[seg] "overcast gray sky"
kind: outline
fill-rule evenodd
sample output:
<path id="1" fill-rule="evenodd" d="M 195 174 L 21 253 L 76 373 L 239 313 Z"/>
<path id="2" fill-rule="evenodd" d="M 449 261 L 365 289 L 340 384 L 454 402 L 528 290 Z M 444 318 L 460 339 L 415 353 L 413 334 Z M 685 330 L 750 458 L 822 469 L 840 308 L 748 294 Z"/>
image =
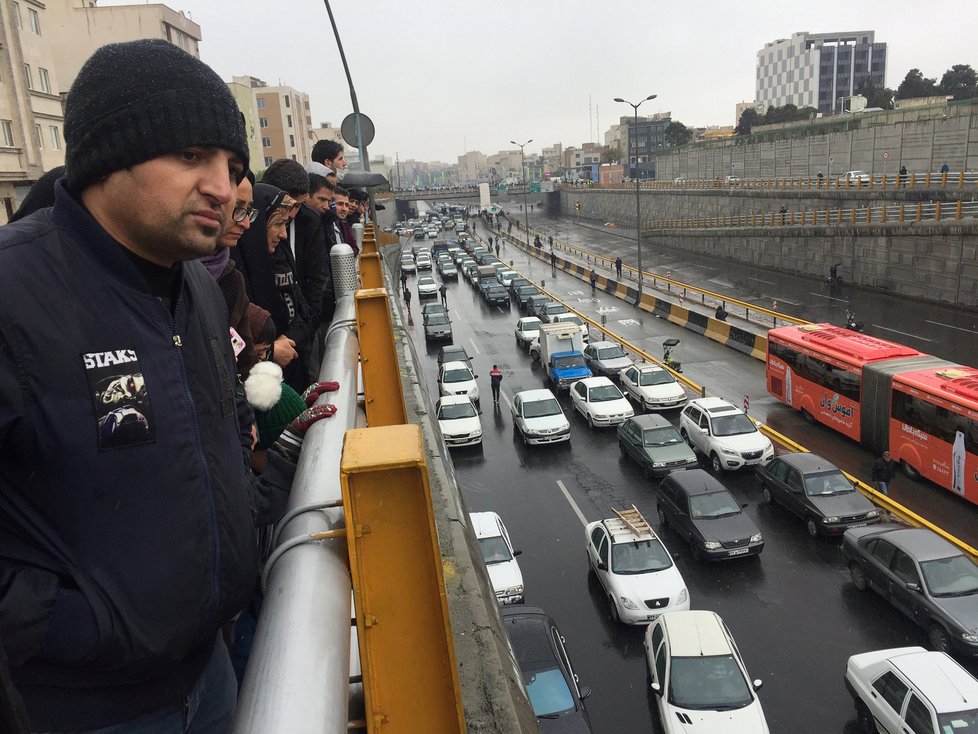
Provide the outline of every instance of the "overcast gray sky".
<path id="1" fill-rule="evenodd" d="M 876 40 L 888 43 L 887 85 L 895 89 L 910 68 L 919 67 L 926 77 L 939 78 L 953 64 L 966 63 L 978 68 L 978 3 L 973 0 L 805 0 L 695 0 L 686 3 L 663 0 L 536 0 L 480 2 L 465 0 L 360 0 L 356 2 L 333 0 L 332 5 L 363 112 L 371 117 L 378 131 L 370 153 L 399 154 L 401 159 L 454 161 L 465 149 L 491 153 L 512 147 L 508 141 L 534 139 L 528 151 L 558 142 L 568 145 L 603 141 L 603 131 L 632 108 L 611 101 L 617 96 L 635 100 L 654 92 L 658 98 L 642 106 L 641 113 L 671 111 L 674 119 L 691 126 L 734 124 L 735 103 L 753 99 L 756 53 L 765 43 L 799 31 L 820 32 L 875 30 Z M 171 0 L 165 4 L 188 13 L 202 28 L 201 57 L 228 81 L 232 75 L 254 75 L 270 83 L 283 82 L 310 94 L 314 124 L 327 120 L 337 125 L 353 108 L 323 0 Z M 100 0 L 100 5 L 133 4 L 117 0 Z"/>

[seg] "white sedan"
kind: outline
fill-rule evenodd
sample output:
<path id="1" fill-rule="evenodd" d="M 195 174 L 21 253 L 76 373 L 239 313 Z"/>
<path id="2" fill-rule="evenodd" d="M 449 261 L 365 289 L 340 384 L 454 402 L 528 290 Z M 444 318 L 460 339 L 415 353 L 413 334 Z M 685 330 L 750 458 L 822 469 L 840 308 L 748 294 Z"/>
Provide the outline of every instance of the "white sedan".
<path id="1" fill-rule="evenodd" d="M 539 336 L 540 319 L 536 317 L 526 317 L 518 319 L 515 329 L 515 337 L 517 345 L 524 350 Z"/>
<path id="2" fill-rule="evenodd" d="M 429 297 L 437 297 L 439 290 L 439 286 L 431 276 L 422 276 L 418 279 L 417 286 L 419 299 Z"/>
<path id="3" fill-rule="evenodd" d="M 524 590 L 523 579 L 519 565 L 515 557 L 522 553 L 514 549 L 504 524 L 496 512 L 486 512 L 470 513 L 470 520 L 481 550 L 493 587 L 497 602 L 504 605 L 522 603 L 524 599 Z"/>
<path id="4" fill-rule="evenodd" d="M 400 265 L 402 271 L 409 273 L 416 273 L 417 269 L 414 259 L 409 255 L 402 257 Z"/>
<path id="5" fill-rule="evenodd" d="M 659 410 L 682 407 L 689 401 L 686 391 L 669 371 L 655 364 L 633 365 L 621 371 L 620 380 L 624 393 L 638 405 L 648 410 Z"/>
<path id="6" fill-rule="evenodd" d="M 512 402 L 512 411 L 514 422 L 514 428 L 524 442 L 530 445 L 556 443 L 570 440 L 570 425 L 553 393 L 547 389 L 524 390 L 515 395 Z"/>
<path id="7" fill-rule="evenodd" d="M 634 411 L 617 386 L 607 377 L 589 377 L 571 384 L 570 393 L 573 406 L 586 420 L 591 428 L 618 425 L 634 415 Z"/>
<path id="8" fill-rule="evenodd" d="M 436 413 L 439 426 L 446 444 L 449 448 L 478 445 L 482 443 L 482 427 L 478 412 L 468 397 L 464 395 L 445 395 L 436 401 Z"/>
<path id="9" fill-rule="evenodd" d="M 457 361 L 443 362 L 439 369 L 438 380 L 439 395 L 460 395 L 465 396 L 474 402 L 478 402 L 480 398 L 478 386 L 476 382 L 476 376 L 465 362 Z"/>

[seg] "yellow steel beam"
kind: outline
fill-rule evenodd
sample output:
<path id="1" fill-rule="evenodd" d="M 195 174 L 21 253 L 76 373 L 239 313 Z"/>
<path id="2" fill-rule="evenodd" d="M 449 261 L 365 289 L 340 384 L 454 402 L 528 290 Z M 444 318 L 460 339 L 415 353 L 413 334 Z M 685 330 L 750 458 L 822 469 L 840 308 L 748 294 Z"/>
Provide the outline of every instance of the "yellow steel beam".
<path id="1" fill-rule="evenodd" d="M 346 433 L 340 469 L 354 599 L 361 652 L 368 733 L 427 734 L 460 734 L 466 730 L 438 540 L 420 428 L 412 424 L 351 430 Z"/>
<path id="2" fill-rule="evenodd" d="M 400 380 L 388 294 L 386 288 L 374 288 L 358 291 L 355 296 L 356 317 L 361 357 L 361 368 L 365 398 L 365 409 L 368 426 L 375 427 L 407 423 L 407 414 Z"/>
<path id="3" fill-rule="evenodd" d="M 382 272 L 382 261 L 379 252 L 361 254 L 360 261 L 361 282 L 363 287 L 367 289 L 381 288 L 384 284 Z"/>

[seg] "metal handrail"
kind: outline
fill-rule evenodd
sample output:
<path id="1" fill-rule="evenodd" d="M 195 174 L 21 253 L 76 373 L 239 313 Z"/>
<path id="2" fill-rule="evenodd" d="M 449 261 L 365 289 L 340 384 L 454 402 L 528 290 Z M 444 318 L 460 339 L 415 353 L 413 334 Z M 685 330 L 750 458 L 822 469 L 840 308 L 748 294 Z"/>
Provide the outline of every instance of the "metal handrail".
<path id="1" fill-rule="evenodd" d="M 841 177 L 793 176 L 753 178 L 742 178 L 734 176 L 723 176 L 711 179 L 685 179 L 669 181 L 640 181 L 640 188 L 650 190 L 762 189 L 804 191 L 913 189 L 928 190 L 978 188 L 978 171 L 940 172 L 910 172 L 903 177 L 898 173 L 890 175 L 868 175 L 868 181 L 853 177 L 848 178 Z M 631 190 L 635 185 L 623 183 L 588 184 L 585 188 Z"/>
<path id="2" fill-rule="evenodd" d="M 239 696 L 233 734 L 331 734 L 347 730 L 349 713 L 351 646 L 351 584 L 346 539 L 332 536 L 345 526 L 339 470 L 344 434 L 357 423 L 357 372 L 359 348 L 355 324 L 354 296 L 338 297 L 332 325 L 326 340 L 320 379 L 339 381 L 339 391 L 328 393 L 328 401 L 337 407 L 336 415 L 311 425 L 304 439 L 285 517 L 277 531 L 279 552 L 265 574 L 267 588 L 246 672 Z"/>
<path id="3" fill-rule="evenodd" d="M 936 222 L 978 217 L 978 200 L 965 201 L 959 200 L 955 202 L 929 202 L 889 204 L 874 207 L 810 209 L 788 211 L 654 220 L 644 226 L 647 231 L 663 229 L 695 229 L 776 227 L 797 226 L 848 226 L 864 224 L 887 224 L 929 221 Z"/>
<path id="4" fill-rule="evenodd" d="M 811 323 L 804 319 L 736 299 L 665 276 L 658 275 L 644 270 L 643 284 L 651 280 L 653 288 L 658 288 L 660 283 L 665 284 L 667 289 L 671 293 L 674 286 L 678 293 L 681 289 L 681 299 L 685 300 L 689 292 L 699 294 L 704 305 L 706 297 L 745 309 L 747 319 L 751 312 L 768 316 L 776 327 L 778 321 L 788 324 L 800 325 Z M 610 270 L 614 270 L 614 259 L 606 257 L 585 249 L 554 239 L 554 248 L 573 254 L 585 261 L 584 265 L 599 264 Z M 622 270 L 628 274 L 633 281 L 638 281 L 638 269 L 623 263 Z M 529 252 L 546 261 L 543 252 L 530 247 Z M 527 245 L 517 239 L 508 237 L 518 246 L 525 250 Z M 547 235 L 531 227 L 530 233 L 542 237 Z M 521 223 L 515 220 L 511 220 L 519 230 L 523 228 Z M 508 215 L 504 212 L 504 216 L 508 221 Z"/>

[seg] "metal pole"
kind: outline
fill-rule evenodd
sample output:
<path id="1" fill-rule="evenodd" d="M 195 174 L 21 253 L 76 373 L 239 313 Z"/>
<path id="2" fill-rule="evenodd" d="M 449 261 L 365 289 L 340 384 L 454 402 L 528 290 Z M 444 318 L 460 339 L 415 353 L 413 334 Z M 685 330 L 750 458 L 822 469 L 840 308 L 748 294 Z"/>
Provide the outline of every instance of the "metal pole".
<path id="1" fill-rule="evenodd" d="M 521 167 L 523 168 L 524 182 L 524 192 L 523 196 L 524 200 L 524 213 L 526 233 L 527 245 L 528 251 L 531 246 L 530 241 L 530 235 L 528 223 L 528 187 L 529 185 L 525 165 L 524 146 L 520 146 L 521 150 Z"/>
<path id="2" fill-rule="evenodd" d="M 637 116 L 638 105 L 633 105 L 634 113 L 634 123 L 633 136 L 635 143 L 635 172 L 636 213 L 637 253 L 638 281 L 638 301 L 641 302 L 643 290 L 643 270 L 642 259 L 640 201 L 640 188 L 638 174 Z"/>

